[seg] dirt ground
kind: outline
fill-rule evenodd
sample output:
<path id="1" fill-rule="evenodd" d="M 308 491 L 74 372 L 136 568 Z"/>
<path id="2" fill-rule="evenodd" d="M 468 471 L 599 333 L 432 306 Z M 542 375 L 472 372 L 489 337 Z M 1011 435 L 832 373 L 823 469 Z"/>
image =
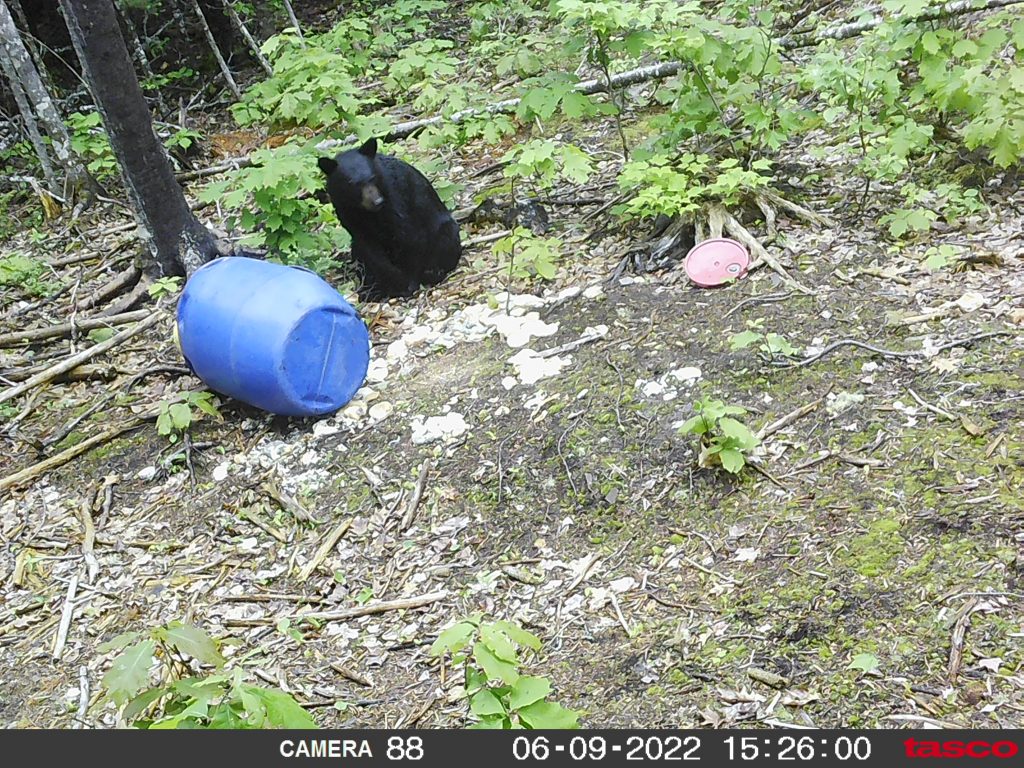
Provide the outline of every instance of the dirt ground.
<path id="1" fill-rule="evenodd" d="M 111 658 L 96 647 L 119 633 L 182 619 L 224 639 L 257 679 L 290 690 L 324 726 L 463 727 L 468 721 L 458 675 L 427 652 L 441 629 L 473 611 L 517 621 L 544 641 L 525 668 L 552 681 L 554 700 L 580 711 L 585 727 L 664 727 L 735 724 L 896 727 L 941 723 L 969 727 L 1024 726 L 1024 342 L 1020 334 L 1024 295 L 1023 192 L 1001 189 L 989 213 L 919 243 L 886 250 L 878 232 L 849 224 L 839 206 L 832 229 L 779 221 L 787 244 L 775 251 L 814 294 L 791 292 L 765 269 L 717 291 L 694 288 L 679 269 L 605 281 L 623 252 L 646 234 L 610 228 L 594 237 L 575 208 L 557 210 L 575 255 L 556 285 L 516 289 L 548 296 L 538 318 L 558 329 L 527 344 L 537 352 L 573 342 L 600 325 L 607 332 L 564 353 L 562 371 L 529 385 L 512 378 L 512 349 L 498 333 L 450 344 L 412 343 L 423 324 L 436 327 L 505 286 L 500 276 L 475 281 L 469 269 L 425 298 L 386 310 L 374 326 L 375 360 L 398 338 L 410 339 L 410 354 L 346 412 L 319 421 L 272 418 L 234 402 L 222 406 L 223 421 L 203 420 L 192 431 L 191 471 L 151 423 L 110 441 L 0 499 L 0 722 L 11 727 L 68 727 L 78 715 L 81 679 L 94 697 Z M 166 322 L 113 358 L 120 379 L 50 386 L 7 443 L 4 475 L 37 461 L 32 443 L 87 407 L 108 387 L 124 387 L 112 405 L 87 419 L 62 444 L 71 445 L 133 407 L 142 410 L 197 381 L 159 372 L 129 391 L 124 372 L 180 363 Z M 676 432 L 701 395 L 744 406 L 755 431 L 791 413 L 794 419 L 766 436 L 758 465 L 736 476 L 696 466 L 696 439 Z M 730 351 L 729 337 L 754 319 L 801 348 L 800 359 L 839 340 L 854 339 L 903 357 L 845 345 L 806 365 L 783 367 L 752 349 Z M 80 581 L 60 660 L 52 656 L 71 577 L 83 571 L 81 506 L 97 495 L 97 579 Z M 960 272 L 921 268 L 926 248 L 951 241 L 973 254 L 999 254 L 1003 263 Z M 301 619 L 309 611 L 337 610 L 439 592 L 427 605 L 338 621 Z M 411 440 L 415 418 L 460 413 L 464 432 L 422 444 Z M 299 522 L 260 490 L 267 480 L 296 496 L 320 524 Z M 352 524 L 304 583 L 299 571 L 342 520 Z M 84 718 L 95 726 L 114 725 L 114 708 L 96 704 Z M 407 528 L 410 501 L 426 460 L 431 463 Z M 942 317 L 907 324 L 900 319 L 946 306 Z M 941 345 L 994 332 L 950 349 Z M 25 350 L 7 350 L 5 368 Z"/>

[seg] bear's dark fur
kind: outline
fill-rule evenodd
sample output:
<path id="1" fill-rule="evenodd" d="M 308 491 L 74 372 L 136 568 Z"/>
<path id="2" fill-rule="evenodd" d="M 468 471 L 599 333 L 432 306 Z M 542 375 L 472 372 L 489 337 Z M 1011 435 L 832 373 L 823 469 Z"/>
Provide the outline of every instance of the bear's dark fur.
<path id="1" fill-rule="evenodd" d="M 373 299 L 410 296 L 422 285 L 437 285 L 457 266 L 461 253 L 459 226 L 444 205 L 429 181 L 414 167 L 395 157 L 377 154 L 377 140 L 371 139 L 358 148 L 341 153 L 335 158 L 319 158 L 318 165 L 327 177 L 327 191 L 339 220 L 352 237 L 352 258 L 362 269 L 364 298 Z"/>

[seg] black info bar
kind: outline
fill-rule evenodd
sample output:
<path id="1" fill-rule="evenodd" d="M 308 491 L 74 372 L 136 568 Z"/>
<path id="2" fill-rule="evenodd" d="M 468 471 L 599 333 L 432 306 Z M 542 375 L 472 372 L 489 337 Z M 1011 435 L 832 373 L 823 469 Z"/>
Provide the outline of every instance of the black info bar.
<path id="1" fill-rule="evenodd" d="M 108 768 L 122 766 L 197 768 L 201 765 L 256 766 L 339 763 L 363 766 L 406 764 L 465 766 L 575 766 L 585 764 L 616 766 L 659 764 L 858 766 L 925 766 L 959 761 L 970 765 L 1023 766 L 1024 730 L 886 730 L 749 729 L 743 730 L 603 730 L 569 731 L 489 730 L 153 731 L 128 730 L 3 731 L 0 742 L 7 765 L 26 764 L 18 757 L 75 763 L 86 757 Z"/>

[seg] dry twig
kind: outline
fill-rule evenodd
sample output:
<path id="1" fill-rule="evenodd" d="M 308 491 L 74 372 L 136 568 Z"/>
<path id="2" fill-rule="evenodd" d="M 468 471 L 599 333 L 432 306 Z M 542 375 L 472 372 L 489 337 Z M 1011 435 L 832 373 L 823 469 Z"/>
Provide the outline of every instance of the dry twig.
<path id="1" fill-rule="evenodd" d="M 412 495 L 404 513 L 400 528 L 403 531 L 409 528 L 412 523 L 423 494 L 431 466 L 430 460 L 426 459 L 422 464 L 417 482 Z"/>
<path id="2" fill-rule="evenodd" d="M 79 574 L 75 573 L 70 578 L 58 630 L 54 640 L 52 655 L 55 660 L 60 660 L 63 653 L 75 606 L 75 600 L 79 579 Z"/>
<path id="3" fill-rule="evenodd" d="M 94 552 L 96 533 L 92 513 L 94 494 L 89 493 L 83 503 L 78 506 L 78 513 L 83 525 L 84 531 L 82 547 L 85 562 L 87 566 L 88 583 L 94 585 L 99 572 L 99 565 Z"/>
<path id="4" fill-rule="evenodd" d="M 162 313 L 152 313 L 151 315 L 134 326 L 119 333 L 106 341 L 94 345 L 48 368 L 18 385 L 10 388 L 0 394 L 0 403 L 8 401 L 41 384 L 54 379 L 64 373 L 68 372 L 82 363 L 108 351 L 154 325 L 164 318 Z"/>
<path id="5" fill-rule="evenodd" d="M 352 608 L 335 611 L 323 611 L 295 614 L 284 617 L 264 617 L 249 619 L 227 619 L 224 626 L 233 627 L 247 627 L 273 625 L 285 617 L 293 623 L 305 620 L 313 620 L 323 622 L 344 621 L 364 616 L 399 610 L 418 608 L 440 601 L 448 595 L 447 590 L 441 590 L 416 597 L 376 602 Z"/>
<path id="6" fill-rule="evenodd" d="M 99 317 L 77 320 L 74 324 L 68 323 L 41 328 L 30 329 L 11 333 L 0 336 L 0 347 L 6 347 L 15 346 L 24 342 L 30 342 L 71 335 L 73 329 L 80 331 L 86 331 L 99 328 L 106 328 L 142 320 L 148 317 L 153 313 L 149 310 L 139 310 L 106 317 Z"/>
<path id="7" fill-rule="evenodd" d="M 346 519 L 333 529 L 321 544 L 311 560 L 301 569 L 298 578 L 299 583 L 305 582 L 313 572 L 326 558 L 347 531 L 351 525 L 351 519 Z"/>

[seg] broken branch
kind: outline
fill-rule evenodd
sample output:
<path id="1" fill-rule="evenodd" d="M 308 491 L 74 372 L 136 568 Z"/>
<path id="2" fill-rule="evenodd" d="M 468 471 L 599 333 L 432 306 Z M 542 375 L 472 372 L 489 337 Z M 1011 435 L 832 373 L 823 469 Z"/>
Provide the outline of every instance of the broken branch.
<path id="1" fill-rule="evenodd" d="M 163 313 L 154 313 L 129 329 L 123 331 L 111 338 L 67 358 L 61 362 L 48 368 L 18 385 L 10 388 L 0 394 L 0 404 L 21 395 L 30 389 L 54 379 L 78 366 L 82 363 L 108 351 L 154 325 L 163 318 Z"/>

